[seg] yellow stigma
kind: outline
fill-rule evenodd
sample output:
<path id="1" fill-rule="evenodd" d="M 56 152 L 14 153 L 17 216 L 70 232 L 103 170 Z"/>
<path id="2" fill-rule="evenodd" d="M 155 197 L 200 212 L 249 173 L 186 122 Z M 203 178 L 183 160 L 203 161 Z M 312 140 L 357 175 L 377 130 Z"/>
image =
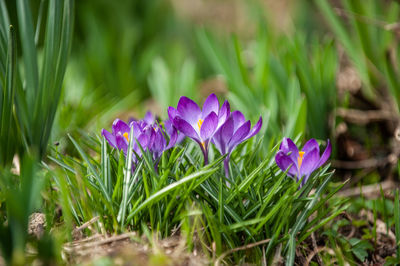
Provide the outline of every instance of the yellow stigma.
<path id="1" fill-rule="evenodd" d="M 199 128 L 199 130 L 200 130 L 203 123 L 203 120 L 201 119 L 199 119 L 197 123 L 197 124 Z"/>
<path id="2" fill-rule="evenodd" d="M 123 135 L 126 139 L 129 143 L 129 140 L 128 136 L 129 136 L 127 132 L 126 131 Z"/>
<path id="3" fill-rule="evenodd" d="M 303 157 L 303 155 L 306 153 L 302 151 L 299 152 L 298 163 L 298 167 L 300 167 L 302 163 Z"/>

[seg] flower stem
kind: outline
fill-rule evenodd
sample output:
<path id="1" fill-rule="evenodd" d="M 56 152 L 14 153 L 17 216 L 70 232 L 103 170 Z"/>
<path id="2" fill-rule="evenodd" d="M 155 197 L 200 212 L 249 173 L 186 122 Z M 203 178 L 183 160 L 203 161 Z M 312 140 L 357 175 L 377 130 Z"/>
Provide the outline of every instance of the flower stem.
<path id="1" fill-rule="evenodd" d="M 229 160 L 230 160 L 229 156 L 225 158 L 224 163 L 225 175 L 228 180 L 229 178 Z"/>
<path id="2" fill-rule="evenodd" d="M 203 148 L 202 146 L 202 150 L 204 158 L 204 166 L 208 165 L 208 152 L 207 148 Z"/>

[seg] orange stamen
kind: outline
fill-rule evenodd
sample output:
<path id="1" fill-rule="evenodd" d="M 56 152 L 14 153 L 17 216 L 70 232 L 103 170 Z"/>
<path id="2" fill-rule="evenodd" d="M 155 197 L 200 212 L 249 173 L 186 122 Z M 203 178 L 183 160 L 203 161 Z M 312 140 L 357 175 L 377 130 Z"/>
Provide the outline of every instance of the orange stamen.
<path id="1" fill-rule="evenodd" d="M 199 128 L 199 130 L 200 130 L 203 123 L 203 120 L 201 119 L 199 119 L 197 123 L 197 124 Z"/>
<path id="2" fill-rule="evenodd" d="M 306 153 L 302 151 L 299 152 L 298 163 L 298 167 L 300 167 L 302 163 L 303 157 L 303 155 Z"/>
<path id="3" fill-rule="evenodd" d="M 129 143 L 129 140 L 128 136 L 129 136 L 127 132 L 126 131 L 123 135 L 126 139 Z"/>

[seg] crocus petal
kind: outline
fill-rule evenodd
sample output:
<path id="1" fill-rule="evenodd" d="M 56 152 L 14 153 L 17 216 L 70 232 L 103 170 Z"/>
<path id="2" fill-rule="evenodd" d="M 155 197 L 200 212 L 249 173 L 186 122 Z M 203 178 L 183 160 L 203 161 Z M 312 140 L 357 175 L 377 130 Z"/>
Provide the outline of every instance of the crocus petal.
<path id="1" fill-rule="evenodd" d="M 177 143 L 178 143 L 182 142 L 185 137 L 185 135 L 178 132 L 171 119 L 167 119 L 169 120 L 165 120 L 164 123 L 165 129 L 167 133 L 170 138 L 170 142 L 167 149 L 171 148 L 173 146 Z"/>
<path id="2" fill-rule="evenodd" d="M 177 142 L 178 138 L 178 134 L 177 130 L 174 130 L 170 136 L 169 142 L 167 147 L 164 149 L 167 150 L 173 147 Z"/>
<path id="3" fill-rule="evenodd" d="M 225 147 L 221 144 L 223 144 L 221 133 L 223 133 L 219 130 L 217 130 L 214 135 L 211 141 L 215 146 L 217 150 L 221 153 L 221 155 L 225 154 Z"/>
<path id="4" fill-rule="evenodd" d="M 232 139 L 234 132 L 234 123 L 232 118 L 230 116 L 227 121 L 222 125 L 221 129 L 221 133 L 222 139 L 225 144 L 229 144 L 227 143 Z"/>
<path id="5" fill-rule="evenodd" d="M 178 111 L 173 107 L 169 106 L 171 107 L 168 107 L 168 115 L 171 122 L 172 122 L 175 117 L 176 116 L 177 116 Z"/>
<path id="6" fill-rule="evenodd" d="M 141 134 L 143 135 L 140 135 L 137 139 L 137 140 L 144 150 L 146 150 L 150 143 L 150 137 L 147 135 Z"/>
<path id="7" fill-rule="evenodd" d="M 185 120 L 192 125 L 196 125 L 200 117 L 201 113 L 201 111 L 198 105 L 192 100 L 188 98 L 183 96 L 184 97 L 181 97 L 178 103 L 177 108 L 179 115 L 180 116 Z"/>
<path id="8" fill-rule="evenodd" d="M 295 162 L 295 163 L 297 167 L 297 159 L 299 155 L 299 151 L 297 147 L 294 143 L 290 138 L 283 138 L 282 142 L 280 146 L 280 150 L 281 150 L 286 154 L 290 154 L 291 159 Z"/>
<path id="9" fill-rule="evenodd" d="M 319 152 L 315 147 L 314 149 L 304 154 L 303 158 L 302 159 L 302 163 L 299 170 L 299 174 L 298 179 L 300 179 L 304 174 L 305 176 L 309 175 L 315 170 L 319 160 Z"/>
<path id="10" fill-rule="evenodd" d="M 233 120 L 230 116 L 227 121 L 219 128 L 213 138 L 213 141 L 216 146 L 216 147 L 220 152 L 223 156 L 227 151 L 227 146 L 233 135 L 233 126 L 234 128 L 233 121 Z"/>
<path id="11" fill-rule="evenodd" d="M 279 168 L 283 171 L 285 171 L 290 167 L 288 174 L 293 177 L 296 176 L 298 171 L 297 172 L 296 164 L 292 161 L 291 157 L 287 155 L 282 151 L 278 151 L 278 152 L 275 157 L 276 164 L 277 164 Z"/>
<path id="12" fill-rule="evenodd" d="M 133 133 L 135 137 L 137 137 L 141 134 L 143 133 L 143 129 L 140 123 L 140 121 L 133 121 L 132 123 L 131 121 L 130 127 L 133 128 Z"/>
<path id="13" fill-rule="evenodd" d="M 319 153 L 319 147 L 318 143 L 315 139 L 311 139 L 309 140 L 308 140 L 304 146 L 303 145 L 302 151 L 306 153 L 307 153 L 313 149 L 317 149 L 318 151 L 318 155 Z"/>
<path id="14" fill-rule="evenodd" d="M 186 137 L 185 135 L 178 132 L 177 134 L 177 138 L 176 143 L 178 143 L 178 144 L 182 142 Z"/>
<path id="15" fill-rule="evenodd" d="M 219 122 L 218 123 L 218 127 L 219 127 L 229 118 L 230 114 L 230 106 L 228 101 L 226 100 L 221 107 L 220 111 L 219 109 L 218 118 Z"/>
<path id="16" fill-rule="evenodd" d="M 249 120 L 246 122 L 240 127 L 235 131 L 228 145 L 229 147 L 229 152 L 230 152 L 240 143 L 241 143 L 248 134 L 250 130 L 251 124 Z"/>
<path id="17" fill-rule="evenodd" d="M 296 154 L 297 156 L 298 154 L 298 149 L 295 143 L 289 138 L 284 137 L 281 143 L 280 148 L 283 152 L 287 153 L 291 152 Z"/>
<path id="18" fill-rule="evenodd" d="M 242 126 L 243 123 L 245 123 L 245 118 L 243 114 L 239 111 L 235 110 L 231 115 L 233 119 L 234 123 L 234 131 L 235 131 L 241 126 Z"/>
<path id="19" fill-rule="evenodd" d="M 262 126 L 262 118 L 261 115 L 258 121 L 253 127 L 248 134 L 244 140 L 246 140 L 252 137 L 257 134 L 260 130 Z"/>
<path id="20" fill-rule="evenodd" d="M 162 152 L 164 148 L 166 145 L 166 141 L 163 135 L 161 130 L 158 127 L 155 131 L 155 135 L 153 147 L 153 151 L 158 152 L 158 153 Z"/>
<path id="21" fill-rule="evenodd" d="M 112 147 L 117 148 L 116 140 L 115 136 L 106 130 L 104 129 L 102 129 L 102 134 L 108 142 Z"/>
<path id="22" fill-rule="evenodd" d="M 156 134 L 154 128 L 152 126 L 148 126 L 143 130 L 143 134 L 147 136 L 148 137 L 146 145 L 146 147 L 152 147 L 155 141 Z M 143 148 L 143 145 L 142 146 Z"/>
<path id="23" fill-rule="evenodd" d="M 206 100 L 205 101 L 203 105 L 202 111 L 202 115 L 201 115 L 203 119 L 208 116 L 211 112 L 213 112 L 217 114 L 219 111 L 219 103 L 218 99 L 215 94 L 210 94 Z"/>
<path id="24" fill-rule="evenodd" d="M 171 119 L 168 119 L 164 121 L 165 132 L 166 131 L 169 137 L 170 136 L 171 136 L 174 130 L 175 132 L 176 130 L 176 128 L 174 127 Z"/>
<path id="25" fill-rule="evenodd" d="M 116 142 L 118 149 L 122 149 L 125 155 L 127 154 L 128 144 L 128 142 L 127 142 L 125 137 L 119 132 L 116 135 Z"/>
<path id="26" fill-rule="evenodd" d="M 174 124 L 177 129 L 187 136 L 195 140 L 200 143 L 201 143 L 200 137 L 199 136 L 193 127 L 185 120 L 178 116 L 176 116 L 173 121 Z"/>
<path id="27" fill-rule="evenodd" d="M 320 159 L 319 160 L 319 161 L 316 167 L 317 168 L 321 167 L 328 159 L 330 157 L 332 148 L 329 139 L 327 141 L 327 146 Z"/>
<path id="28" fill-rule="evenodd" d="M 148 149 L 149 143 L 150 140 L 148 135 L 144 134 L 140 134 L 142 135 L 138 136 L 136 140 L 134 140 L 133 147 L 132 147 L 134 152 L 140 157 L 142 156 L 142 153 L 140 148 L 138 144 L 138 142 L 144 151 L 145 151 Z"/>
<path id="29" fill-rule="evenodd" d="M 122 134 L 126 132 L 130 132 L 130 129 L 128 125 L 123 121 L 119 119 L 116 119 L 113 123 L 112 128 L 112 132 L 115 136 L 118 132 L 122 132 Z"/>
<path id="30" fill-rule="evenodd" d="M 143 120 L 144 121 L 148 124 L 151 125 L 155 123 L 155 116 L 149 111 L 147 112 L 146 113 Z"/>
<path id="31" fill-rule="evenodd" d="M 201 126 L 200 131 L 200 136 L 202 140 L 206 140 L 212 137 L 214 134 L 218 124 L 218 117 L 215 112 L 211 112 L 204 120 Z"/>

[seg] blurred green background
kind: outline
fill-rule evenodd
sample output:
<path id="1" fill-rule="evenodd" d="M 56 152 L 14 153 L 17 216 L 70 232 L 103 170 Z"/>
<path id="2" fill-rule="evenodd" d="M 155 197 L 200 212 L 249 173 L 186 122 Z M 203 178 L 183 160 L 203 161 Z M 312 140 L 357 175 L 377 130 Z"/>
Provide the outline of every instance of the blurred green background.
<path id="1" fill-rule="evenodd" d="M 265 121 L 263 130 L 266 134 L 266 149 L 284 135 L 294 137 L 300 134 L 326 139 L 329 135 L 328 116 L 335 103 L 335 75 L 337 67 L 336 51 L 332 38 L 322 33 L 327 29 L 316 22 L 318 13 L 315 6 L 307 1 L 285 1 L 278 3 L 271 1 L 175 1 L 155 0 L 145 1 L 80 1 L 76 3 L 75 36 L 70 61 L 65 77 L 64 96 L 61 101 L 54 133 L 54 140 L 65 136 L 65 132 L 80 129 L 98 131 L 103 127 L 108 127 L 116 116 L 125 119 L 133 116 L 140 117 L 149 109 L 165 119 L 167 106 L 176 106 L 180 96 L 185 95 L 200 101 L 214 91 L 221 99 L 228 98 L 235 109 L 239 109 L 254 122 L 261 114 Z M 324 123 L 311 123 L 311 121 L 324 121 Z"/>

